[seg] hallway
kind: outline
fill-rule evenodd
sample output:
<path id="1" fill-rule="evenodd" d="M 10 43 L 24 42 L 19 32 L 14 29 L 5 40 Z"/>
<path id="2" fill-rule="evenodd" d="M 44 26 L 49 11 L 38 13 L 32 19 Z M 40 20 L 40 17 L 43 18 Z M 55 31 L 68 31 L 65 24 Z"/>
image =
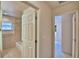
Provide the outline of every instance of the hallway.
<path id="1" fill-rule="evenodd" d="M 58 58 L 63 58 L 62 51 L 62 41 L 61 43 L 62 39 L 62 28 L 61 28 L 62 16 L 55 16 L 55 23 L 56 27 L 55 38 L 55 57 Z"/>
<path id="2" fill-rule="evenodd" d="M 37 58 L 35 57 L 40 58 L 69 58 L 71 57 L 72 59 L 72 50 L 75 47 L 72 47 L 72 30 L 71 32 L 72 27 L 71 25 L 72 15 L 63 15 L 61 14 L 69 13 L 69 14 L 73 12 L 74 12 L 76 16 L 75 15 L 74 19 L 77 19 L 76 24 L 76 30 L 77 29 L 76 32 L 76 36 L 77 40 L 79 39 L 79 32 L 78 30 L 79 30 L 79 17 L 78 19 L 79 13 L 79 2 L 67 1 L 63 2 L 59 1 L 13 1 L 15 2 L 11 1 L 1 1 L 1 8 L 2 14 L 0 15 L 2 15 L 1 19 L 2 21 L 0 24 L 3 24 L 1 23 L 3 22 L 11 24 L 10 26 L 9 24 L 9 28 L 8 30 L 2 29 L 3 26 L 1 27 L 2 31 L 0 33 L 2 36 L 2 38 L 0 35 L 1 40 L 0 38 L 0 48 L 3 48 L 3 52 L 0 53 L 1 55 L 1 57 L 6 58 Z M 75 45 L 74 43 L 74 46 L 76 46 L 75 50 L 77 47 L 77 52 L 75 52 L 73 56 L 75 56 L 75 54 L 75 53 L 78 54 L 76 57 L 78 57 L 79 55 L 78 52 L 79 50 L 78 45 L 79 42 L 77 41 L 76 42 L 78 43 Z M 63 23 L 62 24 L 65 24 L 62 27 L 62 32 L 60 28 L 61 28 L 61 19 L 60 21 L 62 15 L 62 17 L 62 21 L 64 19 Z M 55 24 L 55 17 L 56 15 L 57 17 L 57 24 Z M 55 32 L 55 25 L 56 25 L 57 28 Z M 30 9 L 31 6 L 33 10 Z M 5 27 L 6 29 L 6 25 L 8 27 L 6 24 Z M 59 15 L 60 15 L 61 15 L 60 17 Z M 21 48 L 23 49 L 20 49 Z"/>

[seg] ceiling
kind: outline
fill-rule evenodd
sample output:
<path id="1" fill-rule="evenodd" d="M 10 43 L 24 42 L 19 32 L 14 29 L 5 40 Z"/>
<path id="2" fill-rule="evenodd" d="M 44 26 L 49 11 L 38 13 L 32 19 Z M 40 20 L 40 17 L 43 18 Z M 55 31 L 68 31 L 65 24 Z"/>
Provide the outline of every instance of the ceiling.
<path id="1" fill-rule="evenodd" d="M 7 14 L 13 16 L 20 17 L 23 11 L 29 7 L 28 5 L 24 4 L 25 3 L 18 1 L 20 2 L 16 1 L 2 1 L 1 3 L 2 9 L 4 14 Z"/>
<path id="2" fill-rule="evenodd" d="M 71 1 L 47 1 L 46 3 L 53 8 L 66 4 L 70 2 Z"/>
<path id="3" fill-rule="evenodd" d="M 22 2 L 18 1 L 3 1 L 1 2 L 3 13 L 6 14 L 13 16 L 20 17 L 21 17 L 23 11 L 29 7 L 29 6 Z M 70 3 L 68 2 L 64 1 L 66 2 L 60 1 L 45 1 L 47 4 L 53 8 L 63 5 L 67 3 Z M 64 3 L 59 3 L 62 2 Z"/>

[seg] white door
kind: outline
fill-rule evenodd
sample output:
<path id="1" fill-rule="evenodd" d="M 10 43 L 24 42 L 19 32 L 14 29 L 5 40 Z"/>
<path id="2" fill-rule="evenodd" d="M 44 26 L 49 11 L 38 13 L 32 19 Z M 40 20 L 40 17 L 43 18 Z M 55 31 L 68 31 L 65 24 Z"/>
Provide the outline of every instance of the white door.
<path id="1" fill-rule="evenodd" d="M 30 58 L 34 58 L 35 56 L 35 9 L 31 8 L 29 8 L 25 10 L 22 17 L 22 38 L 23 44 L 22 57 Z"/>

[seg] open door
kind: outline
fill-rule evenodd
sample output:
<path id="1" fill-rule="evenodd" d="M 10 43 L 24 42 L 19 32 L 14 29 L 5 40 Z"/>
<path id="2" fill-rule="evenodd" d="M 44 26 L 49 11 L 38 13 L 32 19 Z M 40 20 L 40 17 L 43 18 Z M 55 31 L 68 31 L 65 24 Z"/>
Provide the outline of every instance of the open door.
<path id="1" fill-rule="evenodd" d="M 24 11 L 22 18 L 22 39 L 23 43 L 21 44 L 23 44 L 22 53 L 22 57 L 31 58 L 35 58 L 35 29 L 36 31 L 35 26 L 35 14 L 36 16 L 35 12 L 36 14 L 35 9 L 34 9 L 30 7 Z"/>
<path id="2" fill-rule="evenodd" d="M 78 58 L 79 56 L 79 11 L 77 10 L 73 15 L 73 40 L 72 45 L 73 43 L 72 48 L 72 57 L 74 58 Z"/>

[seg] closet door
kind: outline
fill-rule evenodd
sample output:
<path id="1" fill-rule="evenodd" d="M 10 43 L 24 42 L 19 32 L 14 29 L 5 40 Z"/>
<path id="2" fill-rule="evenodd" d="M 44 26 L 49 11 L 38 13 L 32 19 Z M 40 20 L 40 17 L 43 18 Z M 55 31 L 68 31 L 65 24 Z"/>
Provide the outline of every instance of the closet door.
<path id="1" fill-rule="evenodd" d="M 30 58 L 34 58 L 35 56 L 35 9 L 31 8 L 29 8 L 25 10 L 23 15 L 22 18 L 22 34 L 23 48 L 23 52 L 22 53 L 23 57 Z"/>

